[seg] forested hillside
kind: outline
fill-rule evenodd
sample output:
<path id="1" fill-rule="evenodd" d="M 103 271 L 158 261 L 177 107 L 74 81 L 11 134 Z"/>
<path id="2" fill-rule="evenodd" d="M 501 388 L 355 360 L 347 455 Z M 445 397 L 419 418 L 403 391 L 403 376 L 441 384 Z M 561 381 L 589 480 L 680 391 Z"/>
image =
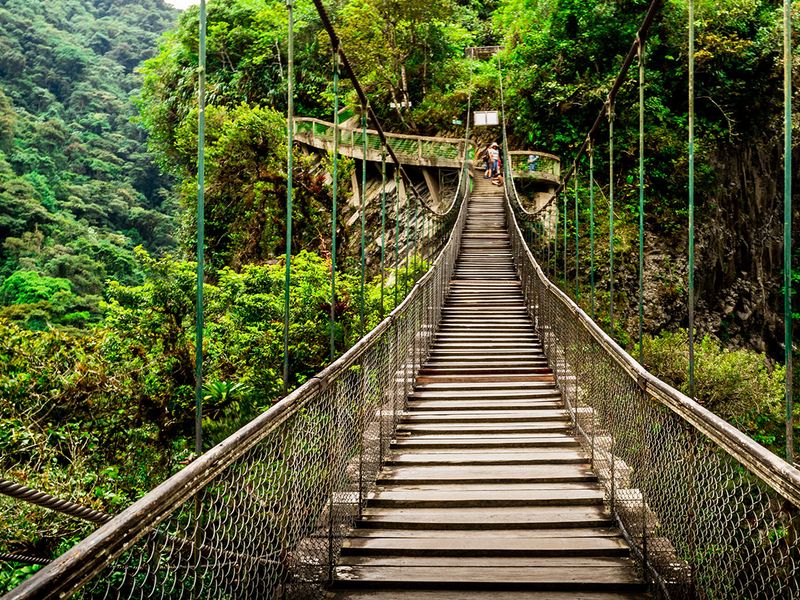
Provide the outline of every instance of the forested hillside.
<path id="1" fill-rule="evenodd" d="M 192 459 L 194 355 L 198 27 L 197 6 L 179 15 L 160 0 L 0 0 L 0 468 L 6 477 L 97 509 L 117 512 Z M 473 109 L 500 109 L 502 80 L 511 148 L 559 153 L 566 167 L 594 121 L 649 3 L 645 0 L 337 0 L 328 7 L 350 61 L 387 131 L 462 136 L 470 96 Z M 701 401 L 774 450 L 782 445 L 781 294 L 781 133 L 780 12 L 774 0 L 698 0 L 698 324 L 704 339 L 698 350 L 698 395 Z M 283 394 L 282 359 L 286 166 L 286 0 L 209 0 L 206 165 L 205 443 L 208 447 L 273 404 Z M 646 189 L 645 364 L 672 384 L 686 388 L 687 1 L 669 0 L 656 20 L 648 52 L 646 114 Z M 289 388 L 303 383 L 329 361 L 331 157 L 304 153 L 296 152 Z M 636 75 L 632 71 L 616 106 L 617 321 L 608 320 L 607 266 L 609 251 L 607 129 L 600 130 L 596 160 L 598 321 L 632 353 L 636 347 L 638 278 L 638 125 Z M 333 111 L 331 46 L 311 0 L 296 0 L 296 102 L 299 115 L 330 119 Z M 0 499 L 0 550 L 47 558 L 58 554 L 88 531 L 71 520 Z M 334 335 L 337 352 L 357 341 L 359 291 L 358 259 L 346 244 L 360 232 L 339 212 L 339 274 Z M 367 326 L 378 324 L 380 288 L 373 264 L 363 292 Z M 352 195 L 357 167 L 348 158 L 340 163 L 340 202 Z M 478 62 L 464 57 L 467 46 L 504 45 L 497 58 Z M 0 592 L 26 576 L 31 569 L 0 564 Z M 579 269 L 582 302 L 587 299 L 588 235 L 582 236 Z M 580 166 L 581 230 L 589 220 L 586 164 Z M 405 291 L 427 267 L 421 263 L 392 284 Z M 358 106 L 350 82 L 342 80 L 343 102 L 352 117 Z M 478 142 L 501 139 L 500 127 L 475 131 Z M 572 261 L 565 276 L 572 291 Z"/>
<path id="2" fill-rule="evenodd" d="M 141 87 L 141 77 L 135 70 L 143 60 L 156 53 L 158 37 L 175 22 L 178 12 L 160 0 L 57 0 L 52 2 L 1 0 L 0 5 L 0 241 L 0 315 L 39 330 L 55 325 L 81 326 L 100 319 L 99 305 L 108 278 L 131 285 L 143 281 L 132 250 L 140 243 L 157 254 L 174 247 L 173 214 L 169 178 L 161 174 L 147 153 L 143 129 L 133 121 L 137 113 L 131 99 Z"/>

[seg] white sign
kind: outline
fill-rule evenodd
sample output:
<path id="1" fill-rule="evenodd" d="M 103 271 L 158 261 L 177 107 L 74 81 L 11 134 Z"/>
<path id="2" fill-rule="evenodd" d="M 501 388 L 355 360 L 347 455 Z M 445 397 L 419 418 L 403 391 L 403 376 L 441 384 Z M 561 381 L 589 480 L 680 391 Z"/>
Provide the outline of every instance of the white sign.
<path id="1" fill-rule="evenodd" d="M 476 111 L 474 114 L 474 122 L 475 126 L 493 126 L 499 124 L 499 116 L 498 111 Z"/>

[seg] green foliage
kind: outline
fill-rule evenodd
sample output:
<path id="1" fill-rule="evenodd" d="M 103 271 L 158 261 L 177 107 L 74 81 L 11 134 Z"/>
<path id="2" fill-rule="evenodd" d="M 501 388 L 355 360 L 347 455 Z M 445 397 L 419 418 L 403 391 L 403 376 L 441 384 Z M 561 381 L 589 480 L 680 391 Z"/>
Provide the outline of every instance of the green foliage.
<path id="1" fill-rule="evenodd" d="M 695 348 L 695 396 L 700 403 L 777 453 L 781 453 L 785 442 L 785 418 L 783 406 L 785 369 L 780 366 L 770 366 L 765 355 L 744 349 L 732 350 L 724 348 L 719 340 L 707 334 L 697 341 Z M 655 375 L 688 395 L 688 332 L 680 329 L 677 333 L 663 332 L 656 337 L 647 335 L 643 340 L 645 367 Z"/>
<path id="2" fill-rule="evenodd" d="M 165 478 L 191 456 L 194 420 L 194 360 L 195 264 L 168 258 L 153 258 L 140 248 L 136 255 L 145 279 L 143 285 L 108 284 L 105 320 L 92 330 L 68 333 L 61 329 L 34 332 L 0 317 L 0 467 L 7 477 L 101 510 L 117 512 Z M 221 269 L 217 285 L 206 285 L 205 376 L 203 421 L 206 447 L 215 444 L 271 406 L 283 393 L 281 367 L 283 358 L 284 264 L 281 258 L 270 264 Z M 289 334 L 292 375 L 289 389 L 303 383 L 329 361 L 330 261 L 304 251 L 293 257 Z M 40 509 L 28 508 L 24 520 L 15 516 L 20 504 L 0 498 L 0 515 L 9 524 L 0 535 L 0 548 L 48 556 L 55 554 L 60 546 L 85 535 L 87 529 Z M 337 352 L 343 352 L 359 337 L 360 277 L 343 272 L 338 279 L 336 336 Z M 70 286 L 63 280 L 50 280 L 35 273 L 21 272 L 6 280 L 9 297 L 27 300 L 51 301 Z M 368 328 L 380 321 L 380 279 L 368 281 L 365 290 L 365 313 Z M 429 266 L 420 260 L 398 283 L 404 295 Z M 385 312 L 393 308 L 394 280 L 385 287 Z M 19 572 L 2 571 L 6 582 L 15 581 Z"/>
<path id="3" fill-rule="evenodd" d="M 44 277 L 33 271 L 17 271 L 6 279 L 0 287 L 0 301 L 7 305 L 16 304 L 30 304 L 42 301 L 51 301 L 59 294 L 71 294 L 71 285 L 68 279 Z"/>
<path id="4" fill-rule="evenodd" d="M 608 0 L 563 0 L 557 3 L 544 0 L 503 0 L 495 16 L 496 26 L 505 32 L 506 52 L 502 58 L 506 74 L 506 110 L 517 118 L 508 123 L 513 146 L 531 145 L 569 157 L 590 129 L 650 2 L 643 0 L 621 3 Z M 774 80 L 778 67 L 778 15 L 767 0 L 732 0 L 728 2 L 700 2 L 697 8 L 697 130 L 698 200 L 701 204 L 720 185 L 711 166 L 715 155 L 728 149 L 730 141 L 760 139 L 769 128 L 769 120 L 780 112 L 780 87 Z M 687 88 L 685 0 L 673 0 L 660 12 L 647 46 L 646 135 L 646 188 L 658 191 L 658 202 L 648 203 L 648 231 L 670 234 L 685 226 Z M 620 210 L 629 211 L 638 200 L 636 168 L 638 122 L 637 97 L 632 80 L 623 85 L 615 110 L 617 191 Z M 598 183 L 607 183 L 607 157 L 601 151 L 595 155 Z M 606 147 L 606 128 L 602 128 L 596 146 Z M 763 97 L 754 99 L 752 89 L 764 90 Z"/>
<path id="5" fill-rule="evenodd" d="M 427 111 L 432 108 L 442 96 L 467 79 L 463 71 L 459 73 L 459 57 L 463 56 L 464 48 L 472 43 L 473 37 L 469 29 L 475 22 L 468 23 L 470 13 L 460 10 L 452 0 L 429 2 L 425 0 L 388 1 L 382 0 L 352 0 L 344 4 L 339 14 L 339 30 L 342 41 L 366 91 L 381 113 L 402 125 L 405 130 L 416 128 L 413 115 L 401 107 L 401 103 L 416 106 L 427 100 Z M 446 115 L 435 124 L 442 127 L 454 114 L 448 110 Z M 391 103 L 396 104 L 392 115 L 387 109 Z M 459 106 L 456 114 L 461 115 L 463 107 Z"/>
<path id="6" fill-rule="evenodd" d="M 134 245 L 141 243 L 156 253 L 175 246 L 170 228 L 172 206 L 164 201 L 170 186 L 147 155 L 142 130 L 130 121 L 135 112 L 129 96 L 139 88 L 141 78 L 133 69 L 152 54 L 158 35 L 172 23 L 177 13 L 159 0 L 129 1 L 57 0 L 46 4 L 9 0 L 0 2 L 0 220 L 0 282 L 18 270 L 37 271 L 45 276 L 69 279 L 83 313 L 89 313 L 93 321 L 99 318 L 98 300 L 107 277 L 132 283 L 141 280 L 141 272 L 132 272 Z M 16 321 L 49 325 L 64 324 L 49 308 L 30 303 L 17 305 L 13 317 Z"/>

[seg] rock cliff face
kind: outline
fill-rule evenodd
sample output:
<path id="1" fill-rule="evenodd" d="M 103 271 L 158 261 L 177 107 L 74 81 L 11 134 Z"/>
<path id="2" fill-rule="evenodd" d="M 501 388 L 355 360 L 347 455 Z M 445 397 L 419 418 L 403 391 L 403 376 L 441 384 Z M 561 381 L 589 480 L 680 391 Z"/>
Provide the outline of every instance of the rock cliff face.
<path id="1" fill-rule="evenodd" d="M 783 218 L 783 172 L 775 166 L 782 165 L 782 139 L 775 136 L 723 149 L 714 157 L 712 165 L 721 184 L 714 195 L 705 202 L 702 214 L 705 221 L 700 230 L 701 254 L 699 295 L 706 298 L 701 324 L 738 345 L 746 344 L 777 357 L 782 354 L 783 325 L 782 320 Z"/>
<path id="2" fill-rule="evenodd" d="M 716 334 L 732 346 L 753 348 L 782 361 L 783 355 L 783 321 L 782 286 L 783 254 L 783 137 L 778 130 L 760 138 L 719 148 L 709 163 L 718 184 L 710 195 L 697 197 L 696 274 L 697 327 L 702 331 Z M 678 239 L 651 239 L 646 260 L 645 290 L 647 329 L 653 334 L 666 327 L 686 326 L 687 239 L 684 232 Z M 800 206 L 800 179 L 795 168 L 794 179 L 794 206 Z M 799 213 L 795 209 L 794 220 L 795 248 L 798 240 Z M 795 149 L 794 163 L 800 166 L 800 153 Z M 631 297 L 635 297 L 636 280 L 632 282 Z"/>

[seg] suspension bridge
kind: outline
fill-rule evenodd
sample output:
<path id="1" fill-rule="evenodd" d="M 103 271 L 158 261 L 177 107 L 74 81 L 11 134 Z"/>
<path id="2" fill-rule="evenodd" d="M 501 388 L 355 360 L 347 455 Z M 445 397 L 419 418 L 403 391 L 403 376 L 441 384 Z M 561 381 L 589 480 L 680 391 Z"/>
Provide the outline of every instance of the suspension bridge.
<path id="1" fill-rule="evenodd" d="M 660 2 L 654 1 L 596 122 L 568 171 L 541 171 L 558 187 L 551 201 L 531 212 L 520 199 L 515 182 L 527 176 L 503 129 L 503 177 L 492 183 L 472 168 L 469 126 L 463 140 L 386 135 L 371 109 L 321 3 L 314 0 L 334 47 L 334 82 L 343 68 L 361 101 L 362 129 L 341 134 L 337 103 L 333 124 L 294 122 L 290 104 L 288 134 L 325 151 L 361 158 L 362 283 L 365 276 L 365 209 L 367 161 L 381 164 L 381 244 L 380 271 L 397 273 L 426 252 L 431 267 L 379 325 L 309 381 L 115 517 L 4 482 L 0 492 L 99 524 L 93 533 L 4 596 L 4 600 L 52 598 L 394 598 L 504 598 L 614 600 L 641 598 L 800 598 L 800 471 L 688 397 L 650 374 L 595 323 L 593 300 L 587 313 L 542 267 L 542 252 L 559 252 L 560 202 L 567 211 L 567 183 L 578 178 L 581 158 L 588 155 L 590 182 L 596 130 L 607 120 L 613 159 L 613 106 L 623 75 L 638 56 L 642 83 L 645 38 Z M 414 190 L 403 165 L 456 167 L 461 175 L 449 207 L 437 213 Z M 394 172 L 393 198 L 387 199 L 387 166 Z"/>

